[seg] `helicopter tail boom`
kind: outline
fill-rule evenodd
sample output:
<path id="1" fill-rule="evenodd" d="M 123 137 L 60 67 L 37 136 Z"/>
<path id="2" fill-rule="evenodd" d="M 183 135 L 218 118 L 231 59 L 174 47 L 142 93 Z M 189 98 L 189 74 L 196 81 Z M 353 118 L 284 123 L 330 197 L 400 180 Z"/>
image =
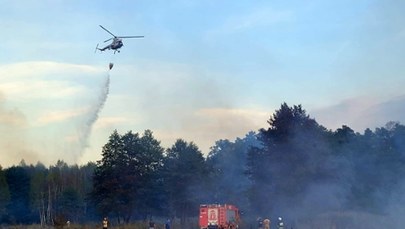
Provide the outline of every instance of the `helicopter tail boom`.
<path id="1" fill-rule="evenodd" d="M 105 51 L 106 49 L 110 49 L 110 46 L 107 46 L 103 48 L 99 48 L 99 44 L 97 44 L 95 51 L 96 52 L 98 51 L 96 50 Z"/>

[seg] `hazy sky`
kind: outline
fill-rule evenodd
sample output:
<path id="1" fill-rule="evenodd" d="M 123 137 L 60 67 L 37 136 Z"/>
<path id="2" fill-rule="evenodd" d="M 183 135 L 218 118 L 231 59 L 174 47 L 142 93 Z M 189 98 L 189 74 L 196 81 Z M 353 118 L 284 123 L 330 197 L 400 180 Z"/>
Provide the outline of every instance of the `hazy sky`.
<path id="1" fill-rule="evenodd" d="M 62 159 L 69 163 L 84 163 L 101 159 L 101 148 L 115 128 L 122 134 L 128 131 L 141 132 L 150 128 L 164 147 L 170 147 L 178 137 L 195 142 L 205 154 L 216 140 L 243 137 L 248 131 L 266 127 L 268 118 L 285 101 L 291 106 L 301 104 L 306 111 L 322 125 L 333 130 L 345 124 L 362 133 L 366 127 L 374 128 L 383 126 L 389 121 L 405 122 L 405 1 L 342 0 L 338 1 L 313 0 L 277 1 L 166 0 L 88 1 L 70 0 L 16 1 L 0 0 L 0 25 L 1 31 L 0 54 L 0 166 L 7 167 L 24 159 L 29 163 L 40 161 L 48 165 Z M 111 37 L 97 25 L 102 25 L 117 35 L 144 35 L 145 39 L 126 39 L 121 52 L 114 55 L 110 52 L 94 53 L 95 45 Z M 114 68 L 108 73 L 108 62 L 114 62 Z"/>

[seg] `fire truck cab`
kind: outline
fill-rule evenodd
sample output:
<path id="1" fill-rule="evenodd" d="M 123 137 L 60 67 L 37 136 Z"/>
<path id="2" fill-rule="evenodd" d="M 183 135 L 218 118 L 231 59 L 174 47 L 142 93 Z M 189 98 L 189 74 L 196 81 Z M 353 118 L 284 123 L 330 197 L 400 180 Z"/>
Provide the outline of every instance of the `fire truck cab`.
<path id="1" fill-rule="evenodd" d="M 200 229 L 234 229 L 238 228 L 238 225 L 240 220 L 239 211 L 237 207 L 233 205 L 225 204 L 222 205 L 218 204 L 205 204 L 200 206 L 199 223 Z"/>

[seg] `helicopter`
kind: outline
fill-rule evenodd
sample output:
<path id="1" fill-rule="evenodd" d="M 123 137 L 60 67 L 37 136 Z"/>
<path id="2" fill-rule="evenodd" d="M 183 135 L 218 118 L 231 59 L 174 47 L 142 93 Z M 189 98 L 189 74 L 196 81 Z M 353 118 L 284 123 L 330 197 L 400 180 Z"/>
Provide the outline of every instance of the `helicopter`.
<path id="1" fill-rule="evenodd" d="M 117 36 L 112 33 L 101 25 L 99 25 L 100 27 L 113 36 L 113 37 L 104 41 L 105 42 L 112 40 L 112 43 L 102 48 L 98 48 L 99 44 L 97 44 L 95 51 L 96 52 L 97 50 L 104 51 L 107 49 L 110 50 L 110 49 L 114 50 L 114 55 L 117 51 L 119 54 L 120 50 L 119 50 L 123 45 L 122 38 L 142 38 L 145 36 Z"/>

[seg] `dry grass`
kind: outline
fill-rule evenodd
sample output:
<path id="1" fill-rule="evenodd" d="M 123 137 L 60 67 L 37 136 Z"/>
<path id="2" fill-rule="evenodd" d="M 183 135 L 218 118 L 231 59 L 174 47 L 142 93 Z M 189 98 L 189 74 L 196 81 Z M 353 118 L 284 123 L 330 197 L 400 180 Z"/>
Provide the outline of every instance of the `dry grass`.
<path id="1" fill-rule="evenodd" d="M 102 228 L 101 224 L 71 224 L 69 227 L 65 225 L 66 226 L 61 227 L 47 226 L 42 227 L 38 224 L 33 224 L 35 225 L 0 225 L 0 229 L 100 229 Z M 117 225 L 113 225 L 108 228 L 110 229 L 149 229 L 147 222 L 136 222 L 136 223 Z M 183 228 L 191 229 L 195 228 L 196 229 L 198 228 L 197 222 L 187 222 L 186 227 L 182 228 L 179 223 L 175 222 L 172 225 L 171 229 L 185 229 Z M 155 229 L 164 229 L 164 223 L 156 223 Z"/>

